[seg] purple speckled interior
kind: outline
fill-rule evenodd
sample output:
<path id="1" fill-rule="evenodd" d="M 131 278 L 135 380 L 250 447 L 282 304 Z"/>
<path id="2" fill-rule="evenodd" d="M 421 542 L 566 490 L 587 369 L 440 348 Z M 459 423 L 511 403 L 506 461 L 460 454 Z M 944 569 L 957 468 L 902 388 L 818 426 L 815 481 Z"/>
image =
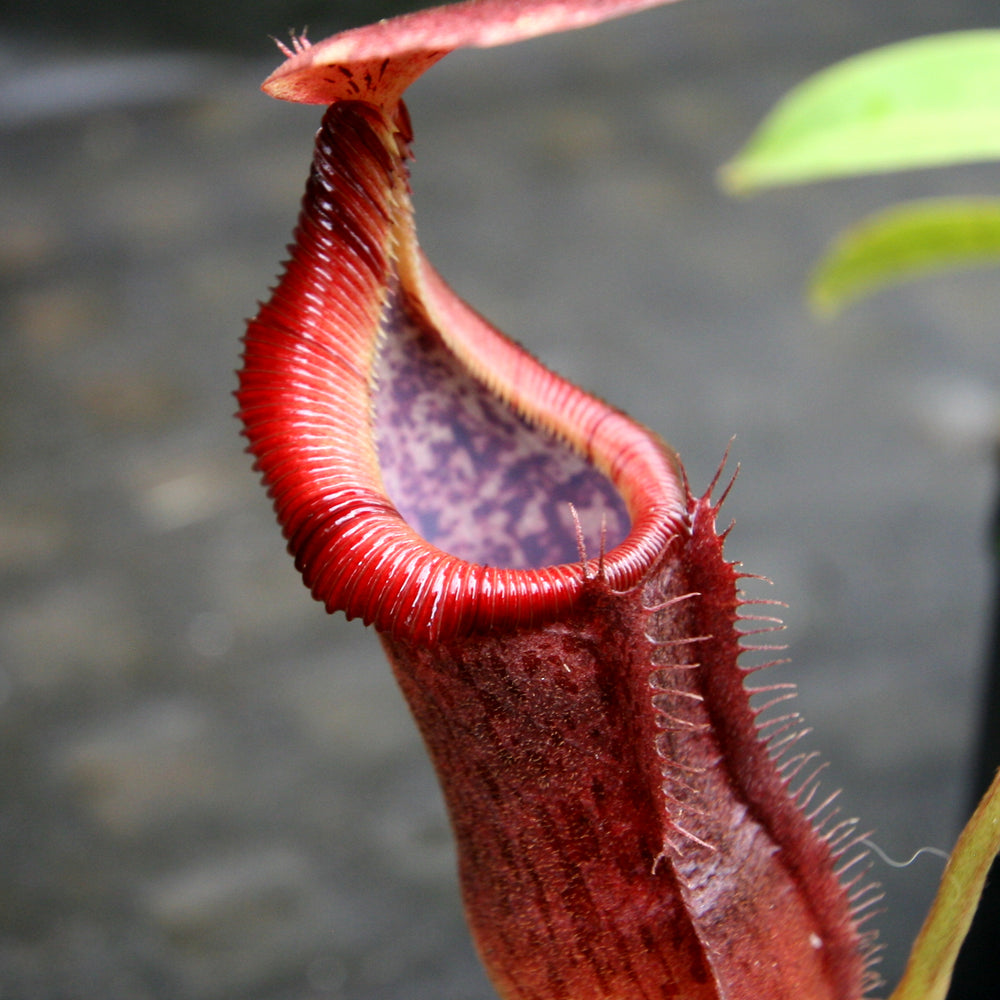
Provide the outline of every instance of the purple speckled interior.
<path id="1" fill-rule="evenodd" d="M 570 446 L 527 422 L 465 372 L 434 330 L 427 329 L 411 315 L 394 305 L 386 310 L 385 334 L 378 362 L 374 412 L 377 444 L 385 489 L 405 519 L 426 540 L 464 560 L 508 568 L 536 568 L 580 559 L 571 503 L 579 516 L 588 558 L 599 555 L 603 523 L 608 550 L 626 537 L 630 523 L 623 501 L 610 482 Z"/>

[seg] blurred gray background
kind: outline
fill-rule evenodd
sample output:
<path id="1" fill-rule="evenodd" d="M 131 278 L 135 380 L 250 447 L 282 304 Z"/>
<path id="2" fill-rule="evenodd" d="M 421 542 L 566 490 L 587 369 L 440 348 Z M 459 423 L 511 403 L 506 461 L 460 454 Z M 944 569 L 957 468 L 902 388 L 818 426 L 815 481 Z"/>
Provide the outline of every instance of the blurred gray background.
<path id="1" fill-rule="evenodd" d="M 465 935 L 449 837 L 433 775 L 372 634 L 323 612 L 299 583 L 239 438 L 232 397 L 242 327 L 273 279 L 294 221 L 321 109 L 279 105 L 256 88 L 279 58 L 267 37 L 309 24 L 311 38 L 395 11 L 390 3 L 91 4 L 85 9 L 44 0 L 0 17 L 0 997 L 192 1000 L 478 1000 L 492 996 Z M 996 24 L 996 5 L 986 0 L 692 0 L 580 33 L 447 58 L 410 92 L 416 137 L 415 194 L 424 248 L 464 296 L 549 363 L 661 432 L 679 449 L 696 490 L 706 487 L 732 435 L 742 474 L 726 509 L 738 522 L 727 551 L 776 583 L 754 593 L 785 599 L 792 664 L 773 679 L 795 678 L 832 786 L 890 854 L 903 860 L 922 844 L 950 848 L 964 809 L 987 623 L 987 521 L 993 490 L 990 438 L 997 424 L 999 284 L 991 271 L 940 278 L 884 294 L 822 327 L 803 308 L 802 281 L 830 237 L 868 211 L 910 195 L 1000 192 L 998 166 L 827 184 L 731 201 L 712 179 L 776 98 L 809 73 L 861 49 L 927 32 Z M 893 983 L 942 867 L 927 856 L 901 871 L 874 864 L 886 891 L 884 975 Z"/>

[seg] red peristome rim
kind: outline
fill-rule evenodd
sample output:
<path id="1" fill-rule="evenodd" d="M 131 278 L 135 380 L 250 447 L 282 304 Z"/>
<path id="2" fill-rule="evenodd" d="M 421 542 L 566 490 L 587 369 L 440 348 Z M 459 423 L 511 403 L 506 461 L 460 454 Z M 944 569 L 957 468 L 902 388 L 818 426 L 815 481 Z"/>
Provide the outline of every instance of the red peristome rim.
<path id="1" fill-rule="evenodd" d="M 276 98 L 303 103 L 330 104 L 340 100 L 366 99 L 386 106 L 395 102 L 411 82 L 448 52 L 461 47 L 493 47 L 566 30 L 585 27 L 664 4 L 673 0 L 469 0 L 459 3 L 420 10 L 340 33 L 312 45 L 303 38 L 295 40 L 295 52 L 262 84 L 265 91 Z"/>
<path id="2" fill-rule="evenodd" d="M 491 628 L 527 626 L 557 615 L 578 597 L 587 579 L 600 573 L 608 585 L 620 589 L 633 585 L 648 571 L 670 537 L 684 529 L 689 499 L 674 454 L 651 432 L 548 370 L 457 298 L 416 250 L 401 154 L 393 124 L 370 104 L 342 103 L 329 109 L 317 139 L 317 152 L 290 261 L 271 298 L 248 327 L 238 397 L 246 434 L 305 582 L 329 610 L 342 610 L 397 638 L 422 641 Z M 382 313 L 394 280 L 393 259 L 408 306 L 423 314 L 474 376 L 523 415 L 566 440 L 609 477 L 625 498 L 633 527 L 624 541 L 599 559 L 525 570 L 479 565 L 456 558 L 422 539 L 402 518 L 382 487 L 370 416 L 373 369 Z"/>

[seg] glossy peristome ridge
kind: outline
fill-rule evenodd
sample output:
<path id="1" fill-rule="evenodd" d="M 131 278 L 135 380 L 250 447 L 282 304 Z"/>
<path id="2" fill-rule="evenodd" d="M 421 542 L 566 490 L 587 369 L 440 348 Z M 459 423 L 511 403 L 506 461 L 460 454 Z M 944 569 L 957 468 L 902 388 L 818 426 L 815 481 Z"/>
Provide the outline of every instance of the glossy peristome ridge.
<path id="1" fill-rule="evenodd" d="M 399 94 L 413 73 L 455 44 L 490 44 L 535 32 L 545 15 L 567 25 L 648 4 L 484 1 L 405 19 L 315 46 L 302 45 L 270 80 L 296 81 L 287 95 L 319 100 L 338 87 L 316 139 L 314 160 L 285 273 L 248 328 L 238 396 L 246 433 L 300 571 L 317 599 L 377 627 L 437 768 L 455 831 L 466 911 L 483 959 L 502 995 L 517 1000 L 593 1000 L 682 997 L 686 1000 L 855 1000 L 872 985 L 872 942 L 859 929 L 877 895 L 857 874 L 860 835 L 818 791 L 819 766 L 799 742 L 804 730 L 783 686 L 748 690 L 740 655 L 756 648 L 750 636 L 779 626 L 769 616 L 751 614 L 715 524 L 719 501 L 692 496 L 675 454 L 653 433 L 549 371 L 454 296 L 416 247 L 407 177 L 411 127 Z M 350 61 L 329 66 L 331 52 Z"/>
<path id="2" fill-rule="evenodd" d="M 458 559 L 412 530 L 384 489 L 372 412 L 379 344 L 388 323 L 387 308 L 409 316 L 515 412 L 566 443 L 608 478 L 625 500 L 632 528 L 623 542 L 599 557 L 604 576 L 618 588 L 636 583 L 684 517 L 684 496 L 674 455 L 660 442 L 622 414 L 553 374 L 460 303 L 414 247 L 403 161 L 408 130 L 402 110 L 392 122 L 370 105 L 343 101 L 327 111 L 290 261 L 279 286 L 248 329 L 239 399 L 243 421 L 306 583 L 325 605 L 399 635 L 433 638 L 485 627 L 532 624 L 571 605 L 599 560 L 516 569 Z"/>

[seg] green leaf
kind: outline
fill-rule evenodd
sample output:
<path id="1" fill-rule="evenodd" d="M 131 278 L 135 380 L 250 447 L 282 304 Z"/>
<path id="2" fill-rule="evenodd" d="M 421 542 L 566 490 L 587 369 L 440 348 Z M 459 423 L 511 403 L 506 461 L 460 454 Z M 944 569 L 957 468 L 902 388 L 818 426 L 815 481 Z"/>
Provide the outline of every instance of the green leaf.
<path id="1" fill-rule="evenodd" d="M 970 926 L 991 865 L 1000 850 L 1000 772 L 999 772 L 960 836 L 943 874 L 937 895 L 911 952 L 903 977 L 889 1000 L 945 1000 L 958 952 Z"/>
<path id="2" fill-rule="evenodd" d="M 829 318 L 849 303 L 885 286 L 924 276 L 929 273 L 980 265 L 1000 265 L 1000 199 L 947 198 L 905 203 L 870 216 L 841 234 L 817 266 L 810 279 L 808 296 L 816 314 Z"/>
<path id="3" fill-rule="evenodd" d="M 887 46 L 843 61 L 804 81 L 775 106 L 737 157 L 720 170 L 720 182 L 731 193 L 747 193 L 766 186 L 801 183 L 837 177 L 1000 158 L 1000 30 L 977 30 L 929 36 Z"/>

